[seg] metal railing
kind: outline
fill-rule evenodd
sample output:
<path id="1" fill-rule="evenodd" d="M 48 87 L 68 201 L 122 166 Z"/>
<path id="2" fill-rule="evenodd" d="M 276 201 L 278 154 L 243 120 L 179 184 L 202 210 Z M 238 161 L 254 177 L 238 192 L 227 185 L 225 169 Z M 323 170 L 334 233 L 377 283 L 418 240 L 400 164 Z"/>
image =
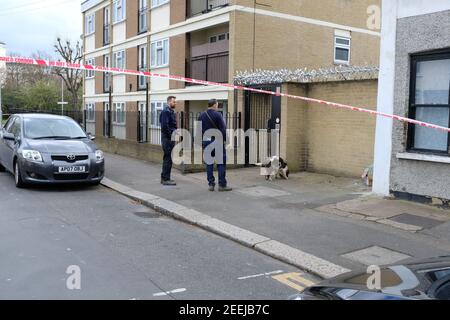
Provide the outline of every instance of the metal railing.
<path id="1" fill-rule="evenodd" d="M 187 18 L 189 18 L 198 15 L 207 13 L 213 10 L 222 8 L 223 7 L 228 6 L 230 1 L 228 0 L 188 0 L 187 3 Z"/>

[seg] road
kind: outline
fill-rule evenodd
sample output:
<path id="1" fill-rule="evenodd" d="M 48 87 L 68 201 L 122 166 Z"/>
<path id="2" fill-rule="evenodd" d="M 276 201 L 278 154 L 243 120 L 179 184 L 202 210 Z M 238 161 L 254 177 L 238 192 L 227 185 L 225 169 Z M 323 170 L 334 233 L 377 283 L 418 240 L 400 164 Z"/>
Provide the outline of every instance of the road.
<path id="1" fill-rule="evenodd" d="M 66 187 L 35 187 L 28 189 L 16 189 L 12 176 L 6 173 L 0 173 L 0 299 L 224 299 L 284 299 L 297 292 L 309 280 L 315 282 L 319 280 L 289 265 L 285 264 L 228 240 L 189 225 L 162 216 L 103 187 L 70 186 Z"/>

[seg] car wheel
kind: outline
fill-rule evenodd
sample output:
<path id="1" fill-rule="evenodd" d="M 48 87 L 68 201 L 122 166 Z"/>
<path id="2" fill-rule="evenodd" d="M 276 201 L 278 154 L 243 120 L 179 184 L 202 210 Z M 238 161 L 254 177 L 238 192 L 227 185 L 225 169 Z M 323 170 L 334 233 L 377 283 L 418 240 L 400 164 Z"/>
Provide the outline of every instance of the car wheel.
<path id="1" fill-rule="evenodd" d="M 14 166 L 14 172 L 15 184 L 17 188 L 21 188 L 25 187 L 25 183 L 23 182 L 21 174 L 20 167 L 17 161 Z"/>

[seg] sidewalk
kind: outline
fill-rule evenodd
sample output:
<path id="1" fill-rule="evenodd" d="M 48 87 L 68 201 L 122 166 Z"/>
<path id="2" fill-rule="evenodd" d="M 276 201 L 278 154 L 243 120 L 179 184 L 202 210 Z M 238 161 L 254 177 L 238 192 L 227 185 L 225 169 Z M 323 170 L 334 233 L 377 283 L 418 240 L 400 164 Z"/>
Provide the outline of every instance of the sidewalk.
<path id="1" fill-rule="evenodd" d="M 259 175 L 259 168 L 250 168 L 229 170 L 227 176 L 229 183 L 234 189 L 231 193 L 208 192 L 205 173 L 183 175 L 173 172 L 173 177 L 179 184 L 175 187 L 163 187 L 160 183 L 160 165 L 115 155 L 106 154 L 106 177 L 110 180 L 130 188 L 162 198 L 248 231 L 262 238 L 271 239 L 286 245 L 350 270 L 358 269 L 370 264 L 384 264 L 410 258 L 423 258 L 450 253 L 450 213 L 444 210 L 396 200 L 389 200 L 371 197 L 368 189 L 358 180 L 307 173 L 292 174 L 289 181 L 281 180 L 269 182 Z"/>

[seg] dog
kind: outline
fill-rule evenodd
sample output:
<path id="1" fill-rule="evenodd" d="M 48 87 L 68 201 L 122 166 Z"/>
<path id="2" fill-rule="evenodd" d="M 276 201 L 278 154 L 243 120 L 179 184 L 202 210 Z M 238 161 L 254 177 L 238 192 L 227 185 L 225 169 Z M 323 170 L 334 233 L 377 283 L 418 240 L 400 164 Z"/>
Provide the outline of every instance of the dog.
<path id="1" fill-rule="evenodd" d="M 282 158 L 277 156 L 273 156 L 262 163 L 261 168 L 262 166 L 262 171 L 263 175 L 265 175 L 266 180 L 271 181 L 278 178 L 279 177 L 288 180 L 289 178 L 289 170 L 287 162 Z"/>

